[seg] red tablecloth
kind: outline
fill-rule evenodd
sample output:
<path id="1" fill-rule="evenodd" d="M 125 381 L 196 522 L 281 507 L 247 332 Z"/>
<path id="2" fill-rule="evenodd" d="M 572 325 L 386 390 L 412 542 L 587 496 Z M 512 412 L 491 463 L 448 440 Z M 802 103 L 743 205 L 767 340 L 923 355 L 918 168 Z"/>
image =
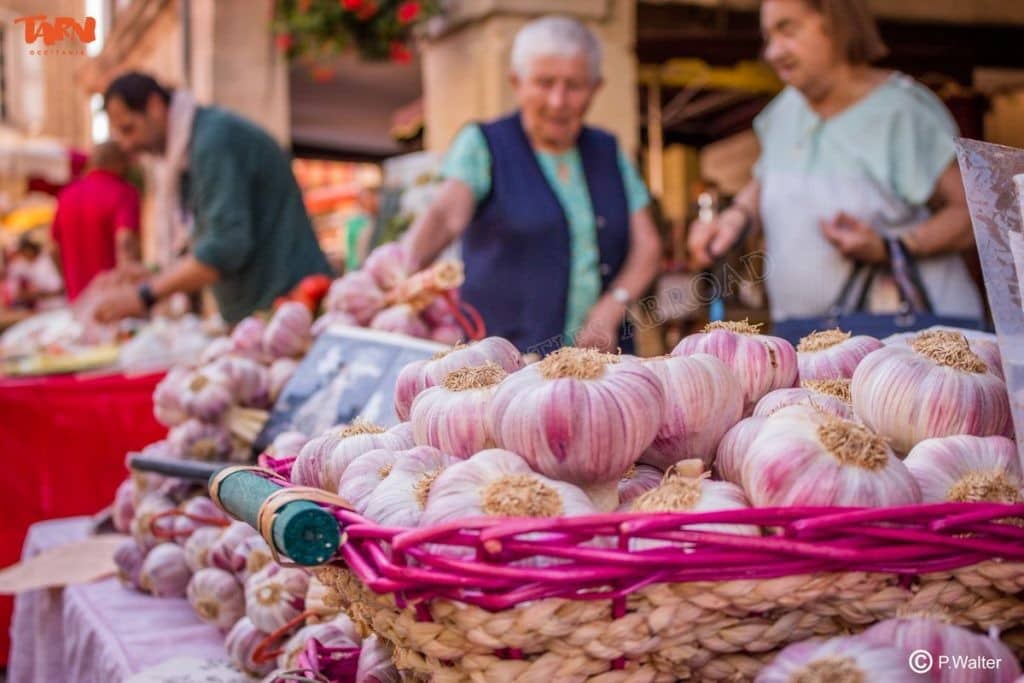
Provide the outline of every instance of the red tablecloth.
<path id="1" fill-rule="evenodd" d="M 152 416 L 152 392 L 163 373 L 141 375 L 99 374 L 22 379 L 0 378 L 0 447 L 3 453 L 3 521 L 0 527 L 0 567 L 17 562 L 28 526 L 43 519 L 94 513 L 111 503 L 116 487 L 126 474 L 124 460 L 126 453 L 162 438 L 166 431 Z M 5 664 L 9 647 L 8 633 L 13 600 L 0 597 L 0 665 Z"/>

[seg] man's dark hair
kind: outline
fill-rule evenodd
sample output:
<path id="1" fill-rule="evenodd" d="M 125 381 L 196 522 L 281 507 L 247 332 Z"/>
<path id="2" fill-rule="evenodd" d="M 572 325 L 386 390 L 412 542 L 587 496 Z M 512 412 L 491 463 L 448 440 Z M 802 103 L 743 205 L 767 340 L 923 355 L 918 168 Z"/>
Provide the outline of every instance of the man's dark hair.
<path id="1" fill-rule="evenodd" d="M 144 111 L 150 96 L 155 93 L 166 103 L 170 102 L 171 91 L 162 86 L 152 77 L 147 74 L 136 72 L 130 72 L 120 76 L 110 83 L 104 94 L 104 108 L 108 108 L 112 98 L 120 98 L 131 111 L 138 112 Z"/>

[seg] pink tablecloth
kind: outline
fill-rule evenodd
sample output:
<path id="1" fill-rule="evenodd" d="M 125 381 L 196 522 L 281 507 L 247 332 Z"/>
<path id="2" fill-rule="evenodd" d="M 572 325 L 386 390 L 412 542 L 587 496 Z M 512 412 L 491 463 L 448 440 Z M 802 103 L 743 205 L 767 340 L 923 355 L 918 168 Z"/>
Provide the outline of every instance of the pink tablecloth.
<path id="1" fill-rule="evenodd" d="M 63 590 L 34 591 L 18 596 L 11 630 L 12 646 L 7 679 L 11 683 L 114 683 L 175 656 L 186 655 L 201 659 L 227 661 L 222 634 L 216 629 L 200 622 L 184 599 L 158 599 L 125 589 L 114 578 L 94 583 L 69 587 Z M 31 527 L 24 548 L 23 557 L 30 557 L 45 549 L 84 537 L 89 527 L 89 518 L 78 517 L 37 523 Z"/>

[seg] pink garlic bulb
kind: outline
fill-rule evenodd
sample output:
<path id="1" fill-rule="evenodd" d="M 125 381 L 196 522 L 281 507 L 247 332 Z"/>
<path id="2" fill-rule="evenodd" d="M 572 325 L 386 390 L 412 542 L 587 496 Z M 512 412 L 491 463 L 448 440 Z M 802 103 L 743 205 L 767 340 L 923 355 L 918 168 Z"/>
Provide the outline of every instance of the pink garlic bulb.
<path id="1" fill-rule="evenodd" d="M 363 271 L 355 271 L 346 274 L 332 283 L 326 296 L 325 303 L 326 309 L 331 312 L 340 312 L 349 314 L 361 325 L 367 325 L 379 311 L 385 307 L 385 295 L 371 275 Z"/>
<path id="2" fill-rule="evenodd" d="M 137 507 L 130 525 L 131 534 L 134 539 L 143 549 L 148 550 L 160 543 L 153 533 L 153 524 L 158 515 L 175 509 L 175 504 L 168 498 L 157 493 L 149 493 L 143 497 Z M 170 528 L 171 523 L 168 519 L 161 528 Z"/>
<path id="3" fill-rule="evenodd" d="M 310 440 L 306 435 L 301 432 L 295 431 L 287 431 L 279 434 L 274 438 L 271 444 L 267 449 L 267 453 L 272 456 L 278 458 L 297 457 L 301 450 Z"/>
<path id="4" fill-rule="evenodd" d="M 382 526 L 391 527 L 414 527 L 418 524 L 434 481 L 449 466 L 455 463 L 457 459 L 429 446 L 422 446 L 398 453 L 391 471 L 373 490 L 366 498 L 361 514 Z"/>
<path id="5" fill-rule="evenodd" d="M 196 529 L 185 541 L 183 545 L 186 563 L 193 573 L 210 566 L 209 553 L 219 540 L 224 530 L 220 527 L 209 526 Z"/>
<path id="6" fill-rule="evenodd" d="M 182 395 L 182 406 L 185 412 L 189 417 L 206 422 L 216 422 L 228 411 L 234 400 L 226 378 L 222 375 L 207 368 L 190 375 L 184 382 L 184 389 Z"/>
<path id="7" fill-rule="evenodd" d="M 767 666 L 759 672 L 753 682 L 760 683 L 834 683 L 859 681 L 865 683 L 917 683 L 922 680 L 919 675 L 913 672 L 908 664 L 907 656 L 893 647 L 873 644 L 856 637 L 837 637 L 827 640 L 809 640 L 788 646 Z"/>
<path id="8" fill-rule="evenodd" d="M 981 437 L 964 435 L 924 439 L 916 445 L 905 458 L 904 463 L 921 488 L 924 503 L 953 502 L 993 502 L 1016 503 L 1024 501 L 1024 470 L 1014 442 L 1002 436 Z"/>
<path id="9" fill-rule="evenodd" d="M 1006 386 L 970 348 L 962 334 L 940 331 L 919 334 L 908 346 L 890 345 L 869 354 L 856 369 L 851 386 L 854 411 L 868 426 L 889 440 L 896 452 L 907 453 L 917 443 L 927 438 L 963 434 L 986 436 L 1005 434 L 1011 418 Z"/>
<path id="10" fill-rule="evenodd" d="M 273 658 L 263 662 L 255 661 L 254 656 L 256 649 L 266 638 L 268 634 L 256 628 L 250 618 L 244 616 L 236 622 L 227 635 L 225 641 L 225 647 L 230 658 L 235 665 L 244 672 L 254 676 L 263 676 L 274 669 L 275 664 Z"/>
<path id="11" fill-rule="evenodd" d="M 639 464 L 629 468 L 623 476 L 618 485 L 620 508 L 628 510 L 630 503 L 641 495 L 659 486 L 664 474 L 660 469 L 649 465 Z"/>
<path id="12" fill-rule="evenodd" d="M 245 597 L 243 587 L 230 573 L 214 568 L 204 568 L 196 572 L 187 585 L 186 596 L 200 620 L 227 632 L 235 623 L 245 615 Z"/>
<path id="13" fill-rule="evenodd" d="M 446 374 L 438 385 L 428 388 L 417 396 L 412 405 L 410 419 L 416 443 L 435 447 L 458 458 L 465 458 L 494 445 L 485 425 L 488 406 L 499 384 L 508 374 L 495 363 L 489 361 L 484 365 L 458 369 Z"/>
<path id="14" fill-rule="evenodd" d="M 390 474 L 395 463 L 398 459 L 400 453 L 408 453 L 408 451 L 398 451 L 391 449 L 376 449 L 357 457 L 346 469 L 339 481 L 338 490 L 338 495 L 349 503 L 354 510 L 362 514 L 369 497 L 381 482 Z M 418 447 L 425 450 L 431 447 Z"/>
<path id="15" fill-rule="evenodd" d="M 309 640 L 314 638 L 323 646 L 329 648 L 360 648 L 363 640 L 355 623 L 344 613 L 340 613 L 334 618 L 324 622 L 306 625 L 297 631 L 287 641 L 277 659 L 278 667 L 288 670 L 299 668 L 299 656 L 305 648 Z M 356 679 L 362 683 L 363 679 Z"/>
<path id="16" fill-rule="evenodd" d="M 245 594 L 246 614 L 256 627 L 263 631 L 271 633 L 284 626 L 303 611 L 309 576 L 305 569 L 280 567 L 277 563 L 272 563 L 250 577 L 245 583 Z"/>
<path id="17" fill-rule="evenodd" d="M 153 393 L 154 414 L 158 422 L 167 427 L 173 427 L 189 419 L 183 403 L 185 387 L 190 371 L 183 366 L 176 366 L 170 370 L 157 385 Z"/>
<path id="18" fill-rule="evenodd" d="M 361 269 L 371 275 L 378 286 L 385 291 L 392 289 L 409 277 L 412 271 L 410 260 L 404 246 L 396 242 L 390 242 L 382 245 L 373 250 L 367 257 Z"/>
<path id="19" fill-rule="evenodd" d="M 340 325 L 355 327 L 360 326 L 358 320 L 353 316 L 347 313 L 341 312 L 328 312 L 316 319 L 311 328 L 311 333 L 314 338 L 318 337 L 328 329 L 333 326 Z"/>
<path id="20" fill-rule="evenodd" d="M 1005 380 L 1000 352 L 998 344 L 994 339 L 987 336 L 981 336 L 981 333 L 972 333 L 968 332 L 965 336 L 970 350 L 978 356 L 986 364 L 988 371 Z M 959 334 L 963 333 L 953 328 L 945 328 L 937 326 L 923 331 L 896 334 L 886 338 L 883 342 L 886 346 L 892 345 L 907 346 L 919 335 L 925 333 L 945 332 Z"/>
<path id="21" fill-rule="evenodd" d="M 267 326 L 263 319 L 255 316 L 248 316 L 238 323 L 232 331 L 230 338 L 232 350 L 251 358 L 259 358 L 263 352 L 263 341 Z"/>
<path id="22" fill-rule="evenodd" d="M 420 314 L 423 319 L 431 328 L 435 328 L 452 325 L 457 325 L 452 312 L 452 307 L 445 298 L 438 296 L 433 299 L 421 310 Z"/>
<path id="23" fill-rule="evenodd" d="M 277 400 L 299 366 L 299 362 L 290 358 L 279 358 L 272 363 L 269 369 L 269 397 L 271 404 Z"/>
<path id="24" fill-rule="evenodd" d="M 744 393 L 744 415 L 749 415 L 759 399 L 772 390 L 796 386 L 798 376 L 796 351 L 791 344 L 782 338 L 759 334 L 759 326 L 744 322 L 714 322 L 707 325 L 703 332 L 686 337 L 672 350 L 672 355 L 687 356 L 697 353 L 707 353 L 720 359 L 730 368 L 743 387 Z"/>
<path id="25" fill-rule="evenodd" d="M 387 433 L 392 442 L 392 450 L 406 450 L 412 448 L 416 445 L 414 438 L 413 428 L 411 422 L 402 422 L 388 429 Z"/>
<path id="26" fill-rule="evenodd" d="M 258 536 L 258 532 L 246 523 L 241 521 L 234 521 L 228 527 L 224 528 L 217 541 L 210 549 L 207 557 L 209 565 L 235 574 L 243 569 L 245 565 L 245 558 L 237 554 L 236 550 L 241 543 L 252 536 Z"/>
<path id="27" fill-rule="evenodd" d="M 356 679 L 360 683 L 400 683 L 402 679 L 394 663 L 392 648 L 374 633 L 363 639 L 358 662 L 358 668 Z"/>
<path id="28" fill-rule="evenodd" d="M 123 481 L 118 487 L 115 493 L 115 497 L 111 509 L 111 514 L 113 526 L 118 532 L 125 533 L 129 533 L 132 519 L 134 515 L 134 498 L 133 485 L 130 478 Z"/>
<path id="29" fill-rule="evenodd" d="M 610 511 L 617 507 L 617 487 L 622 475 L 653 442 L 661 427 L 665 396 L 658 376 L 640 363 L 590 349 L 567 347 L 556 351 L 543 360 L 510 375 L 499 385 L 488 405 L 487 428 L 497 446 L 521 454 L 538 473 L 584 487 L 601 510 Z"/>
<path id="30" fill-rule="evenodd" d="M 828 380 L 803 380 L 799 388 L 779 389 L 768 393 L 758 401 L 753 410 L 753 416 L 767 417 L 786 407 L 794 405 L 804 405 L 844 419 L 852 419 L 854 415 L 850 399 L 850 380 L 842 379 L 832 379 Z"/>
<path id="31" fill-rule="evenodd" d="M 714 471 L 719 479 L 742 486 L 742 469 L 750 447 L 767 418 L 759 416 L 753 416 L 742 420 L 727 432 L 719 444 L 714 463 Z"/>
<path id="32" fill-rule="evenodd" d="M 129 587 L 141 590 L 140 577 L 141 569 L 147 552 L 132 539 L 125 539 L 116 549 L 114 555 L 114 562 L 117 568 L 117 575 L 122 584 Z"/>
<path id="33" fill-rule="evenodd" d="M 377 313 L 369 324 L 369 328 L 378 330 L 420 338 L 429 338 L 429 329 L 412 307 L 406 304 L 400 304 L 383 309 Z"/>
<path id="34" fill-rule="evenodd" d="M 883 507 L 921 503 L 921 491 L 911 474 L 886 443 L 885 439 L 860 423 L 833 417 L 800 407 L 789 407 L 767 419 L 750 446 L 742 467 L 743 488 L 754 507 L 792 506 L 828 506 Z"/>
<path id="35" fill-rule="evenodd" d="M 259 408 L 267 408 L 270 403 L 270 381 L 268 369 L 263 365 L 250 359 L 239 356 L 229 355 L 218 359 L 214 364 L 215 370 L 225 377 L 228 385 L 238 403 L 243 406 Z"/>
<path id="36" fill-rule="evenodd" d="M 513 373 L 524 367 L 523 359 L 517 348 L 505 339 L 498 337 L 489 337 L 477 342 L 440 352 L 431 359 L 409 363 L 400 372 L 396 382 L 395 395 L 395 411 L 400 420 L 409 420 L 412 404 L 417 395 L 426 389 L 438 385 L 447 374 L 457 369 L 482 365 L 490 361 L 495 363 L 507 373 Z"/>
<path id="37" fill-rule="evenodd" d="M 234 548 L 231 565 L 241 567 L 236 573 L 238 579 L 244 583 L 252 575 L 259 572 L 273 561 L 273 554 L 268 544 L 259 533 L 245 538 Z"/>
<path id="38" fill-rule="evenodd" d="M 290 301 L 282 304 L 274 314 L 267 326 L 263 338 L 263 350 L 273 358 L 290 357 L 296 357 L 304 355 L 310 346 L 312 339 L 311 327 L 312 323 L 312 315 L 307 307 L 299 302 Z"/>
<path id="39" fill-rule="evenodd" d="M 444 344 L 452 346 L 459 344 L 465 340 L 465 333 L 459 324 L 450 323 L 452 324 L 446 324 L 432 328 L 430 335 L 431 340 Z"/>
<path id="40" fill-rule="evenodd" d="M 168 440 L 176 457 L 191 460 L 206 461 L 204 462 L 223 460 L 230 454 L 234 446 L 230 431 L 223 425 L 205 422 L 193 418 L 171 429 L 168 435 Z"/>
<path id="41" fill-rule="evenodd" d="M 924 650 L 930 654 L 936 662 L 941 655 L 954 656 L 978 661 L 987 660 L 998 662 L 996 667 L 989 670 L 935 666 L 929 679 L 938 683 L 1013 683 L 1021 673 L 1021 668 L 1013 652 L 996 638 L 974 633 L 965 628 L 921 615 L 900 618 L 892 618 L 875 625 L 857 637 L 861 641 L 875 645 L 895 648 L 906 658 L 916 651 Z"/>
<path id="42" fill-rule="evenodd" d="M 186 563 L 183 548 L 173 543 L 163 543 L 150 550 L 142 564 L 139 576 L 139 585 L 145 591 L 157 597 L 184 597 L 186 589 L 191 573 Z"/>
<path id="43" fill-rule="evenodd" d="M 876 338 L 864 335 L 853 336 L 838 329 L 815 332 L 801 339 L 796 348 L 800 380 L 821 380 L 851 378 L 856 367 L 863 358 L 873 351 L 883 347 L 883 343 Z"/>
<path id="44" fill-rule="evenodd" d="M 227 337 L 217 337 L 210 342 L 203 350 L 198 359 L 200 365 L 206 365 L 211 363 L 222 357 L 235 351 L 234 345 L 231 339 Z"/>
<path id="45" fill-rule="evenodd" d="M 179 508 L 183 514 L 174 517 L 172 525 L 175 542 L 183 546 L 188 537 L 199 528 L 205 526 L 218 526 L 226 525 L 228 518 L 220 508 L 207 497 L 203 496 L 196 496 L 184 502 Z"/>
<path id="46" fill-rule="evenodd" d="M 392 449 L 396 444 L 395 440 L 381 427 L 358 419 L 349 426 L 339 429 L 332 429 L 326 434 L 312 440 L 303 447 L 293 466 L 291 479 L 294 484 L 315 487 L 334 492 L 338 490 L 339 481 L 348 466 L 358 457 L 375 449 L 384 448 Z"/>
<path id="47" fill-rule="evenodd" d="M 665 397 L 663 418 L 657 435 L 640 457 L 640 461 L 664 469 L 681 460 L 699 457 L 707 466 L 713 461 L 717 447 L 724 434 L 743 417 L 744 397 L 742 385 L 725 364 L 716 357 L 706 354 L 695 354 L 691 356 L 668 356 L 642 361 L 660 380 Z"/>

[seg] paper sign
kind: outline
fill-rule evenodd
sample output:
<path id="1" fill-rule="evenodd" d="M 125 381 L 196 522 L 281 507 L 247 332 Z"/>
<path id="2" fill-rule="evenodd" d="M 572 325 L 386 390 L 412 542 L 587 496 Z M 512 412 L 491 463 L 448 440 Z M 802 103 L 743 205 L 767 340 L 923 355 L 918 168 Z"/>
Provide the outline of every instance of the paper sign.
<path id="1" fill-rule="evenodd" d="M 31 590 L 92 582 L 115 574 L 117 569 L 114 560 L 115 549 L 128 537 L 121 534 L 104 534 L 49 549 L 33 557 L 0 571 L 0 594 L 14 594 Z"/>

